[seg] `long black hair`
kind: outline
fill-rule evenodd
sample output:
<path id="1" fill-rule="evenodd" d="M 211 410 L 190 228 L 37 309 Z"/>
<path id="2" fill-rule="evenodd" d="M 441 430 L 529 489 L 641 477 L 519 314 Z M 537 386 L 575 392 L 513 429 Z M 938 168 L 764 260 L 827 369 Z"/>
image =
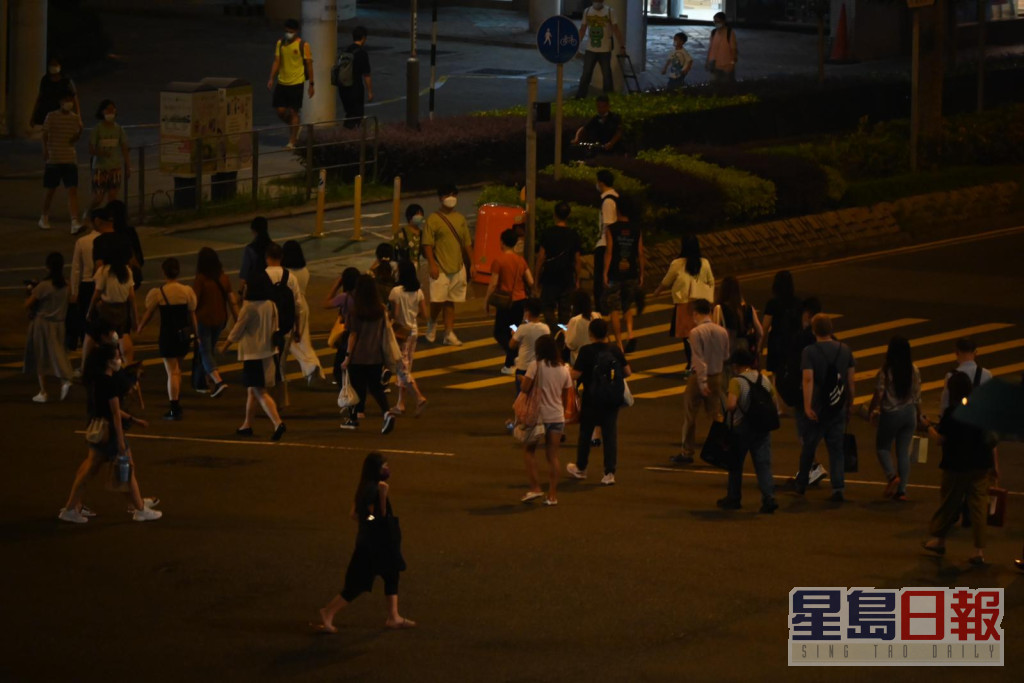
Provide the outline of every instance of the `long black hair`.
<path id="1" fill-rule="evenodd" d="M 593 308 L 592 299 L 590 293 L 579 288 L 573 295 L 572 300 L 572 309 L 577 315 L 581 315 L 586 320 L 591 320 L 593 313 Z"/>
<path id="2" fill-rule="evenodd" d="M 380 452 L 372 451 L 364 459 L 360 479 L 355 492 L 354 501 L 357 514 L 360 519 L 365 519 L 369 513 L 369 502 L 374 502 L 378 499 L 369 492 L 375 492 L 381 479 L 381 469 L 387 461 Z M 378 511 L 379 516 L 385 511 Z"/>
<path id="3" fill-rule="evenodd" d="M 60 289 L 66 286 L 66 280 L 63 273 L 64 267 L 64 258 L 60 252 L 52 252 L 47 255 L 45 262 L 48 273 L 47 277 L 56 289 Z"/>
<path id="4" fill-rule="evenodd" d="M 267 219 L 262 216 L 257 216 L 251 220 L 250 228 L 254 235 L 254 239 L 250 244 L 259 256 L 264 259 L 266 250 L 271 242 L 269 234 L 269 228 Z"/>
<path id="5" fill-rule="evenodd" d="M 398 284 L 402 286 L 405 292 L 415 292 L 421 290 L 421 284 L 417 276 L 415 264 L 408 260 L 401 260 L 398 265 Z"/>
<path id="6" fill-rule="evenodd" d="M 341 288 L 344 293 L 353 293 L 361 273 L 356 267 L 348 267 L 341 273 Z"/>
<path id="7" fill-rule="evenodd" d="M 85 359 L 82 376 L 83 383 L 87 391 L 87 411 L 90 416 L 97 416 L 98 410 L 95 393 L 97 382 L 101 376 L 105 375 L 109 363 L 116 358 L 119 352 L 118 347 L 114 344 L 99 344 L 92 349 Z"/>
<path id="8" fill-rule="evenodd" d="M 899 336 L 893 336 L 889 343 L 883 368 L 883 372 L 887 372 L 891 375 L 896 396 L 902 399 L 909 397 L 912 388 L 913 376 L 913 368 L 910 343 L 906 338 Z"/>
<path id="9" fill-rule="evenodd" d="M 680 257 L 686 260 L 685 270 L 692 276 L 697 276 L 701 270 L 701 253 L 699 241 L 696 235 L 691 234 L 683 238 L 680 253 Z"/>
<path id="10" fill-rule="evenodd" d="M 361 274 L 358 279 L 353 293 L 354 301 L 354 307 L 353 312 L 355 317 L 361 320 L 379 320 L 385 315 L 385 309 L 381 301 L 374 277 L 368 274 Z"/>
<path id="11" fill-rule="evenodd" d="M 223 266 L 216 251 L 209 247 L 202 247 L 199 252 L 197 258 L 196 273 L 202 275 L 206 278 L 219 283 L 222 274 L 224 273 Z"/>
<path id="12" fill-rule="evenodd" d="M 281 265 L 289 270 L 300 269 L 307 265 L 302 248 L 299 242 L 295 240 L 288 240 L 282 245 L 283 255 Z"/>
<path id="13" fill-rule="evenodd" d="M 793 299 L 795 296 L 795 286 L 792 274 L 789 270 L 781 270 L 775 274 L 771 290 L 774 298 L 784 300 Z"/>

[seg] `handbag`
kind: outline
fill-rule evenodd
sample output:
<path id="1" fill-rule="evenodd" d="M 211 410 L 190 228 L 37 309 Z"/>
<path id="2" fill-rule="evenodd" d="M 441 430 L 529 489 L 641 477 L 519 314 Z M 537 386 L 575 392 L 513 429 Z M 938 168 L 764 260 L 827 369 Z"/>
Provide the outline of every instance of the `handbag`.
<path id="1" fill-rule="evenodd" d="M 390 324 L 389 319 L 386 315 L 382 321 L 383 328 L 382 337 L 382 351 L 386 367 L 387 367 L 397 374 L 399 366 L 404 366 L 404 360 L 400 345 L 398 343 L 392 324 Z"/>
<path id="2" fill-rule="evenodd" d="M 730 470 L 734 461 L 733 430 L 723 421 L 712 421 L 708 435 L 703 445 L 700 455 L 700 459 L 712 466 L 721 469 Z"/>
<path id="3" fill-rule="evenodd" d="M 928 438 L 915 435 L 912 439 L 910 450 L 910 461 L 919 464 L 926 464 L 929 444 Z"/>
<path id="4" fill-rule="evenodd" d="M 1002 527 L 1005 522 L 1007 497 L 1008 493 L 1006 489 L 995 487 L 990 487 L 988 491 L 989 500 L 987 520 L 988 526 L 995 527 Z"/>
<path id="5" fill-rule="evenodd" d="M 131 472 L 133 469 L 133 465 L 129 464 L 129 473 L 127 479 L 122 480 L 119 471 L 119 460 L 121 455 L 106 463 L 106 490 L 113 492 L 129 492 L 131 483 Z"/>
<path id="6" fill-rule="evenodd" d="M 623 383 L 624 390 L 623 393 L 623 405 L 627 407 L 633 407 L 635 403 L 635 399 L 629 387 L 628 383 L 624 378 Z"/>
<path id="7" fill-rule="evenodd" d="M 564 405 L 564 422 L 567 424 L 577 424 L 580 419 L 580 398 L 578 393 L 574 387 L 568 391 L 566 403 Z"/>
<path id="8" fill-rule="evenodd" d="M 343 371 L 342 376 L 342 381 L 337 400 L 338 407 L 343 410 L 357 405 L 359 402 L 358 394 L 351 385 L 348 371 Z"/>
<path id="9" fill-rule="evenodd" d="M 513 436 L 516 441 L 526 446 L 533 446 L 538 445 L 543 442 L 546 434 L 546 429 L 544 424 L 539 423 L 531 426 L 521 424 L 517 424 L 513 430 Z"/>
<path id="10" fill-rule="evenodd" d="M 486 301 L 486 305 L 501 310 L 508 310 L 512 304 L 512 294 L 503 290 L 495 289 L 490 295 Z"/>
<path id="11" fill-rule="evenodd" d="M 710 302 L 714 302 L 714 286 L 706 284 L 699 279 L 699 274 L 691 280 L 688 296 L 688 300 L 692 302 L 697 299 L 704 299 Z"/>
<path id="12" fill-rule="evenodd" d="M 345 324 L 340 316 L 335 321 L 329 333 L 327 341 L 328 347 L 333 348 L 337 350 L 341 350 L 340 342 L 342 341 L 342 337 L 346 329 Z"/>
<path id="13" fill-rule="evenodd" d="M 849 473 L 854 473 L 858 472 L 859 466 L 858 451 L 856 438 L 854 434 L 845 433 L 843 439 L 844 472 Z"/>
<path id="14" fill-rule="evenodd" d="M 85 438 L 88 443 L 93 444 L 100 444 L 109 441 L 109 432 L 110 424 L 108 418 L 94 418 L 90 420 L 85 431 Z"/>

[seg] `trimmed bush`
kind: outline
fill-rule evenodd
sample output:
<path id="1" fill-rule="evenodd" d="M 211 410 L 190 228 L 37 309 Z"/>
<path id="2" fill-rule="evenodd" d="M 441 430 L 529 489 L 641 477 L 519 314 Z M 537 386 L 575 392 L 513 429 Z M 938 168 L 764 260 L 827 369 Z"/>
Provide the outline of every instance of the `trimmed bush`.
<path id="1" fill-rule="evenodd" d="M 680 154 L 671 148 L 664 148 L 660 150 L 646 150 L 638 154 L 639 159 L 670 167 L 700 177 L 717 184 L 725 196 L 725 214 L 729 221 L 749 221 L 773 215 L 775 211 L 775 186 L 769 181 L 739 170 L 721 167 L 702 161 L 697 157 Z"/>
<path id="2" fill-rule="evenodd" d="M 566 224 L 579 235 L 584 250 L 589 251 L 593 249 L 598 237 L 599 218 L 595 200 L 595 206 L 571 204 L 571 214 Z M 494 203 L 517 206 L 523 206 L 519 199 L 520 190 L 514 187 L 502 185 L 491 185 L 483 189 L 478 200 L 478 206 L 488 203 Z M 561 198 L 553 200 L 538 195 L 536 225 L 538 244 L 546 231 L 554 227 L 554 206 Z"/>

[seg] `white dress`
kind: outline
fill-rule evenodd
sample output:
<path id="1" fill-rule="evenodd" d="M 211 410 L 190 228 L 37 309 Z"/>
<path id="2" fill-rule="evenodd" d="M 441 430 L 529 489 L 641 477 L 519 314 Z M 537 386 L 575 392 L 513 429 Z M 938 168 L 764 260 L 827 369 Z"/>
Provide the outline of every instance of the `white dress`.
<path id="1" fill-rule="evenodd" d="M 312 345 L 310 334 L 310 320 L 309 309 L 306 299 L 306 291 L 310 278 L 310 274 L 307 267 L 295 269 L 289 269 L 290 276 L 295 278 L 299 287 L 302 300 L 297 302 L 297 309 L 305 311 L 301 333 L 301 339 L 297 342 L 292 342 L 289 347 L 291 354 L 298 361 L 304 378 L 314 373 L 319 377 L 323 378 L 323 373 L 319 358 Z"/>

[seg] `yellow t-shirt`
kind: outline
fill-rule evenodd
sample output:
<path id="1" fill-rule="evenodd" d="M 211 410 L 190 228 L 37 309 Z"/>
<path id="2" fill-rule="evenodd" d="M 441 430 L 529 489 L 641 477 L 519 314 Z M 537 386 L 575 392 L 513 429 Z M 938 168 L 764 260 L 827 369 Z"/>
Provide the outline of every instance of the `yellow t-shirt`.
<path id="1" fill-rule="evenodd" d="M 279 60 L 278 83 L 287 86 L 300 85 L 305 82 L 305 60 L 312 60 L 311 49 L 308 42 L 303 41 L 298 37 L 289 43 L 282 45 L 282 40 L 276 42 L 275 55 Z M 303 47 L 304 55 L 300 55 L 300 43 Z"/>

